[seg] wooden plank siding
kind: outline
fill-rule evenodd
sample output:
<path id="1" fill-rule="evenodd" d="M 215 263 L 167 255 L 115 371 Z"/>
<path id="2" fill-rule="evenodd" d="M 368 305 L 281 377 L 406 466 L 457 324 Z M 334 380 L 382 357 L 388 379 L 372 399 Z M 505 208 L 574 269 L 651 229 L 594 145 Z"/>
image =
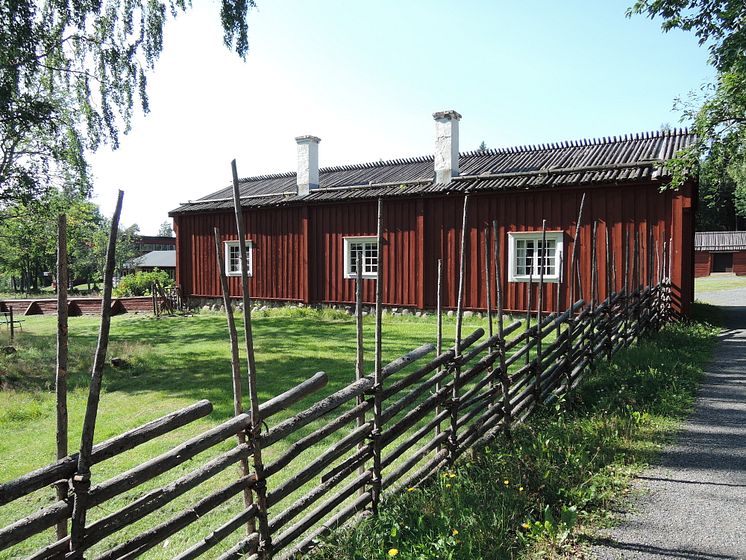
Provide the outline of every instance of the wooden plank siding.
<path id="1" fill-rule="evenodd" d="M 694 276 L 692 185 L 687 185 L 679 191 L 661 191 L 653 184 L 475 193 L 471 195 L 466 243 L 467 251 L 464 309 L 485 310 L 484 243 L 492 241 L 484 239 L 484 229 L 497 219 L 506 310 L 524 311 L 528 295 L 526 283 L 507 282 L 508 232 L 540 231 L 543 218 L 547 220 L 547 230 L 564 232 L 564 275 L 568 279 L 577 216 L 582 195 L 586 193 L 579 250 L 583 297 L 590 298 L 592 221 L 598 220 L 597 243 L 599 299 L 606 298 L 606 228 L 609 228 L 616 275 L 613 290 L 623 289 L 625 231 L 627 236 L 631 263 L 636 231 L 641 252 L 639 276 L 644 283 L 648 276 L 648 260 L 645 254 L 651 231 L 654 239 L 651 250 L 673 240 L 673 283 L 686 307 L 693 297 Z M 352 304 L 354 300 L 354 280 L 344 278 L 344 236 L 375 236 L 375 200 L 352 200 L 348 202 L 244 209 L 246 235 L 253 243 L 252 296 L 258 299 L 321 303 Z M 463 194 L 451 194 L 444 196 L 384 199 L 384 246 L 380 251 L 384 269 L 384 301 L 385 305 L 430 309 L 436 306 L 437 260 L 443 259 L 445 307 L 456 308 Z M 220 294 L 211 234 L 213 226 L 219 226 L 224 240 L 237 239 L 231 212 L 207 212 L 174 216 L 177 239 L 177 279 L 185 296 L 218 298 Z M 546 311 L 556 307 L 556 285 L 549 283 L 544 296 Z M 374 303 L 374 280 L 364 281 L 363 298 L 368 305 Z M 231 296 L 240 296 L 240 279 L 230 278 Z M 569 290 L 565 290 L 559 307 L 565 308 L 569 302 Z M 652 273 L 657 276 L 658 258 L 654 258 Z M 533 286 L 533 302 L 537 302 L 538 286 Z M 628 280 L 632 282 L 633 267 L 630 263 Z"/>
<path id="2" fill-rule="evenodd" d="M 711 271 L 712 264 L 711 253 L 704 251 L 695 251 L 695 277 L 705 277 L 710 275 Z"/>
<path id="3" fill-rule="evenodd" d="M 734 253 L 733 260 L 733 270 L 736 275 L 741 276 L 746 275 L 746 251 L 740 251 Z"/>

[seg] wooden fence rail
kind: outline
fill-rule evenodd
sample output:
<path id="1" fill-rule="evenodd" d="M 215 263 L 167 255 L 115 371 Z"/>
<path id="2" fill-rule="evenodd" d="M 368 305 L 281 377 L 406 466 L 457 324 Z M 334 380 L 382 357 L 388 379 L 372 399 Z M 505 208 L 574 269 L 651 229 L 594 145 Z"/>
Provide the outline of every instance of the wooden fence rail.
<path id="1" fill-rule="evenodd" d="M 375 504 L 377 492 L 394 493 L 416 485 L 470 449 L 483 445 L 537 408 L 571 390 L 595 364 L 661 327 L 671 316 L 671 285 L 660 277 L 657 284 L 612 294 L 605 302 L 585 304 L 581 299 L 568 309 L 527 318 L 502 325 L 490 335 L 480 328 L 438 353 L 434 344 L 425 344 L 380 367 L 377 384 L 375 374 L 366 375 L 257 434 L 250 413 L 242 413 L 132 468 L 86 489 L 86 508 L 99 506 L 180 466 L 179 475 L 157 488 L 144 490 L 123 506 L 105 508 L 106 515 L 85 525 L 81 544 L 73 545 L 69 536 L 51 542 L 26 557 L 36 559 L 84 558 L 94 548 L 98 559 L 135 558 L 198 521 L 203 534 L 175 557 L 182 559 L 196 558 L 221 545 L 221 558 L 290 558 L 313 547 L 322 533 L 344 523 Z M 71 518 L 76 498 L 77 455 L 72 455 L 0 486 L 0 507 L 47 487 L 73 489 L 63 496 L 0 530 L 0 550 L 13 549 L 27 539 Z M 94 446 L 89 459 L 94 466 L 210 414 L 213 406 L 207 401 L 202 401 Z M 263 463 L 261 477 L 256 471 L 240 475 L 227 485 L 203 493 L 193 505 L 166 520 L 106 546 L 108 538 L 150 514 L 163 510 L 175 499 L 252 456 L 258 443 L 269 460 Z M 327 384 L 326 373 L 320 373 L 259 407 L 260 423 L 319 390 Z M 248 489 L 255 489 L 263 483 L 267 499 L 244 507 L 212 529 L 201 518 Z M 267 543 L 259 529 L 247 533 L 247 522 L 265 516 Z M 181 471 L 200 454 L 210 455 L 204 464 Z M 227 451 L 224 442 L 234 443 Z M 283 449 L 272 452 L 280 442 Z"/>

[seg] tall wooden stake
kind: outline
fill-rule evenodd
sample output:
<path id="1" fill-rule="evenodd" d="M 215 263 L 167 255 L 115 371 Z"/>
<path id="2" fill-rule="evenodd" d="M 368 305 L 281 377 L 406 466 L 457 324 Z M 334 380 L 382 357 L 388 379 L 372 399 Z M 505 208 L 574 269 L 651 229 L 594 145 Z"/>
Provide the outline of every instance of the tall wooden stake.
<path id="1" fill-rule="evenodd" d="M 624 231 L 624 261 L 622 264 L 622 274 L 624 274 L 624 282 L 623 286 L 624 298 L 624 344 L 626 347 L 629 327 L 629 231 L 625 226 Z"/>
<path id="2" fill-rule="evenodd" d="M 68 455 L 68 420 L 67 397 L 68 343 L 68 316 L 67 301 L 68 279 L 67 230 L 66 214 L 59 214 L 58 219 L 57 281 L 57 359 L 55 379 L 56 405 L 57 416 L 56 427 L 57 460 L 62 459 Z M 66 482 L 61 482 L 56 487 L 57 500 L 66 500 L 68 495 L 68 486 Z M 67 536 L 67 519 L 58 523 L 56 527 L 56 533 L 58 541 Z"/>
<path id="3" fill-rule="evenodd" d="M 510 437 L 512 414 L 509 391 L 510 387 L 510 381 L 506 365 L 506 357 L 504 335 L 503 302 L 500 243 L 499 228 L 496 220 L 493 220 L 493 227 L 494 259 L 496 284 L 496 299 L 498 320 L 499 348 L 499 370 L 502 393 L 503 421 L 504 433 L 506 437 Z"/>
<path id="4" fill-rule="evenodd" d="M 612 282 L 611 271 L 611 259 L 609 222 L 605 221 L 605 243 L 606 281 L 606 292 L 605 297 L 606 299 L 610 298 L 615 288 Z"/>
<path id="5" fill-rule="evenodd" d="M 436 353 L 439 357 L 443 351 L 443 318 L 442 295 L 442 281 L 443 277 L 442 266 L 442 259 L 438 259 L 437 274 L 437 300 L 436 304 L 437 326 Z M 441 426 L 439 422 L 435 427 L 435 436 L 438 436 L 441 432 Z M 435 415 L 436 417 L 441 413 L 441 408 L 438 404 L 435 408 Z M 439 380 L 436 385 L 436 392 L 439 392 L 442 388 L 442 384 Z M 442 367 L 438 368 L 440 373 L 442 371 Z"/>
<path id="6" fill-rule="evenodd" d="M 364 359 L 363 336 L 362 295 L 363 284 L 362 271 L 362 252 L 358 252 L 356 256 L 356 304 L 355 308 L 356 324 L 356 380 L 361 380 L 364 376 Z M 357 419 L 357 426 L 360 427 L 364 425 L 365 421 L 365 412 L 362 412 Z M 362 475 L 365 471 L 365 467 L 362 463 L 358 469 L 358 473 Z M 357 397 L 357 405 L 362 404 L 364 397 L 362 394 Z M 362 450 L 365 445 L 364 441 L 358 444 L 358 450 Z M 358 494 L 364 493 L 365 489 L 361 487 Z"/>
<path id="7" fill-rule="evenodd" d="M 526 321 L 526 327 L 527 343 L 530 347 L 531 343 L 530 331 L 531 325 L 531 317 L 533 304 L 532 300 L 533 292 L 533 263 L 532 265 L 532 269 L 529 273 L 529 277 L 527 285 L 527 298 Z M 527 366 L 530 362 L 530 350 L 526 352 L 525 359 Z"/>
<path id="8" fill-rule="evenodd" d="M 490 247 L 489 240 L 490 232 L 489 227 L 485 227 L 483 232 L 484 234 L 484 261 L 485 283 L 486 306 L 488 325 L 488 335 L 491 339 L 494 333 L 493 328 L 493 318 L 492 313 L 491 290 L 490 265 Z M 490 387 L 497 387 L 497 379 L 494 367 L 490 366 L 486 374 L 490 377 Z M 490 354 L 494 353 L 495 348 L 491 346 L 488 350 Z"/>
<path id="9" fill-rule="evenodd" d="M 231 352 L 231 363 L 234 409 L 234 416 L 243 414 L 241 378 L 237 331 L 231 302 L 228 282 L 226 274 L 219 230 L 216 226 L 213 231 L 217 265 L 219 272 L 221 287 L 227 322 Z M 245 488 L 243 493 L 244 497 L 244 507 L 249 508 L 253 503 L 253 497 L 251 488 Z M 247 458 L 242 458 L 239 465 L 241 476 L 247 476 L 250 472 Z M 247 535 L 256 532 L 255 521 L 253 517 L 247 522 Z M 242 431 L 237 434 L 238 445 L 246 444 L 246 433 Z"/>
<path id="10" fill-rule="evenodd" d="M 611 322 L 613 310 L 610 304 L 612 295 L 616 290 L 615 279 L 612 275 L 613 271 L 613 256 L 611 252 L 612 243 L 611 245 L 609 224 L 608 219 L 605 223 L 605 234 L 606 252 L 605 256 L 606 268 L 606 282 L 607 286 L 606 295 L 606 301 L 610 303 L 605 310 L 606 317 L 605 318 L 605 343 L 606 357 L 609 362 L 613 358 L 613 347 Z"/>
<path id="11" fill-rule="evenodd" d="M 555 307 L 557 316 L 559 316 L 562 303 L 562 289 L 564 282 L 565 275 L 564 268 L 564 253 L 560 251 L 559 258 L 558 279 L 557 283 L 556 294 L 556 300 Z M 559 337 L 561 330 L 561 322 L 557 321 L 556 336 Z"/>
<path id="12" fill-rule="evenodd" d="M 457 311 L 456 321 L 455 348 L 455 354 L 456 366 L 454 369 L 454 375 L 452 387 L 451 408 L 450 455 L 449 460 L 452 465 L 455 460 L 458 449 L 458 436 L 457 431 L 458 423 L 459 401 L 459 388 L 461 369 L 459 363 L 461 355 L 461 349 L 463 310 L 463 291 L 466 256 L 466 232 L 468 220 L 468 210 L 469 196 L 467 193 L 464 197 L 460 245 L 460 258 L 458 282 Z"/>
<path id="13" fill-rule="evenodd" d="M 108 347 L 111 316 L 111 301 L 115 263 L 115 255 L 117 236 L 123 198 L 123 192 L 119 190 L 116 207 L 112 220 L 107 249 L 104 277 L 104 290 L 102 299 L 101 318 L 97 347 L 95 354 L 83 427 L 76 474 L 73 479 L 73 487 L 75 494 L 72 517 L 70 547 L 71 552 L 78 552 L 83 542 L 87 509 L 88 494 L 90 487 L 91 456 L 104 366 Z"/>
<path id="14" fill-rule="evenodd" d="M 489 227 L 484 227 L 484 256 L 485 284 L 486 302 L 488 325 L 488 332 L 490 339 L 493 335 L 493 321 L 491 295 L 490 258 Z"/>
<path id="15" fill-rule="evenodd" d="M 542 224 L 541 247 L 539 253 L 539 278 L 538 297 L 537 314 L 536 335 L 535 339 L 536 349 L 535 382 L 534 387 L 536 404 L 540 403 L 541 388 L 542 358 L 542 348 L 541 327 L 543 307 L 544 285 L 544 276 L 546 260 L 546 220 L 542 220 Z"/>
<path id="16" fill-rule="evenodd" d="M 579 271 L 577 271 L 577 263 L 579 248 L 579 238 L 582 222 L 583 211 L 587 194 L 583 193 L 580 204 L 573 242 L 573 247 L 570 265 L 570 292 L 571 296 L 569 304 L 572 308 L 576 300 L 576 281 L 582 297 L 582 285 L 579 285 Z"/>
<path id="17" fill-rule="evenodd" d="M 377 233 L 378 259 L 377 264 L 376 287 L 375 345 L 374 364 L 374 426 L 371 435 L 373 446 L 373 465 L 371 486 L 372 490 L 372 498 L 371 505 L 373 512 L 377 515 L 382 489 L 381 443 L 382 421 L 382 393 L 383 389 L 382 366 L 382 310 L 383 288 L 383 201 L 379 197 L 377 207 Z"/>
<path id="18" fill-rule="evenodd" d="M 591 287 L 590 318 L 591 326 L 588 337 L 592 342 L 595 336 L 597 287 L 598 279 L 597 262 L 597 229 L 598 223 L 595 219 L 592 224 L 591 247 Z M 593 344 L 591 343 L 588 348 L 588 358 L 592 368 L 594 364 L 594 359 Z"/>
<path id="19" fill-rule="evenodd" d="M 269 529 L 267 515 L 266 486 L 260 436 L 261 426 L 257 388 L 257 381 L 251 317 L 251 299 L 248 278 L 248 262 L 246 247 L 246 242 L 240 198 L 238 177 L 235 158 L 231 163 L 233 183 L 234 212 L 236 221 L 241 268 L 244 334 L 247 355 L 248 381 L 252 422 L 251 440 L 253 452 L 254 468 L 257 476 L 256 491 L 257 498 L 260 540 L 258 551 L 260 558 L 271 558 L 271 535 Z"/>

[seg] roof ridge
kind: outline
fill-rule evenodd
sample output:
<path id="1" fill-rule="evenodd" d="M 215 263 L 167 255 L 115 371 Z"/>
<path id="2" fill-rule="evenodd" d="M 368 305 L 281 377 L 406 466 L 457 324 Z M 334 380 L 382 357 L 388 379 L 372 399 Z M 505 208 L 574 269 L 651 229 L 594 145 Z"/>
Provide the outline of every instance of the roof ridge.
<path id="1" fill-rule="evenodd" d="M 675 136 L 685 136 L 693 134 L 685 127 L 622 134 L 613 136 L 589 137 L 571 140 L 556 141 L 538 144 L 531 144 L 517 145 L 500 148 L 490 148 L 465 151 L 459 153 L 460 158 L 469 158 L 531 152 L 573 148 L 661 138 Z M 343 164 L 319 168 L 319 173 L 362 170 L 390 166 L 429 162 L 434 160 L 434 155 L 419 156 L 391 159 L 350 164 Z M 239 179 L 239 183 L 288 178 L 296 176 L 296 172 L 284 172 L 245 177 Z"/>
<path id="2" fill-rule="evenodd" d="M 261 180 L 265 180 L 283 178 L 287 178 L 295 176 L 297 172 L 282 172 L 280 173 L 276 173 L 245 177 L 239 179 L 239 183 Z"/>
<path id="3" fill-rule="evenodd" d="M 693 134 L 686 128 L 679 128 L 664 129 L 634 133 L 628 133 L 611 136 L 594 137 L 535 144 L 529 144 L 510 146 L 503 148 L 490 148 L 473 152 L 461 152 L 460 157 L 472 157 L 476 155 L 497 155 L 515 153 L 523 153 L 532 151 L 574 148 L 617 143 L 637 140 L 654 139 L 675 136 L 685 136 Z"/>

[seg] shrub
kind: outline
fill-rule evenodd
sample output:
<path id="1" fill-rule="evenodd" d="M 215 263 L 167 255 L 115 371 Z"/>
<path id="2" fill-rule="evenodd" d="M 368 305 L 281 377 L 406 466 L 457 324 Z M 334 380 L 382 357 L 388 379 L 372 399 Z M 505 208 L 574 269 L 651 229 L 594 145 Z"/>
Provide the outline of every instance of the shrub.
<path id="1" fill-rule="evenodd" d="M 121 277 L 117 286 L 114 290 L 114 294 L 118 297 L 129 296 L 141 296 L 151 294 L 152 285 L 156 280 L 164 287 L 170 286 L 174 283 L 167 272 L 156 269 L 149 272 L 141 271 Z"/>

